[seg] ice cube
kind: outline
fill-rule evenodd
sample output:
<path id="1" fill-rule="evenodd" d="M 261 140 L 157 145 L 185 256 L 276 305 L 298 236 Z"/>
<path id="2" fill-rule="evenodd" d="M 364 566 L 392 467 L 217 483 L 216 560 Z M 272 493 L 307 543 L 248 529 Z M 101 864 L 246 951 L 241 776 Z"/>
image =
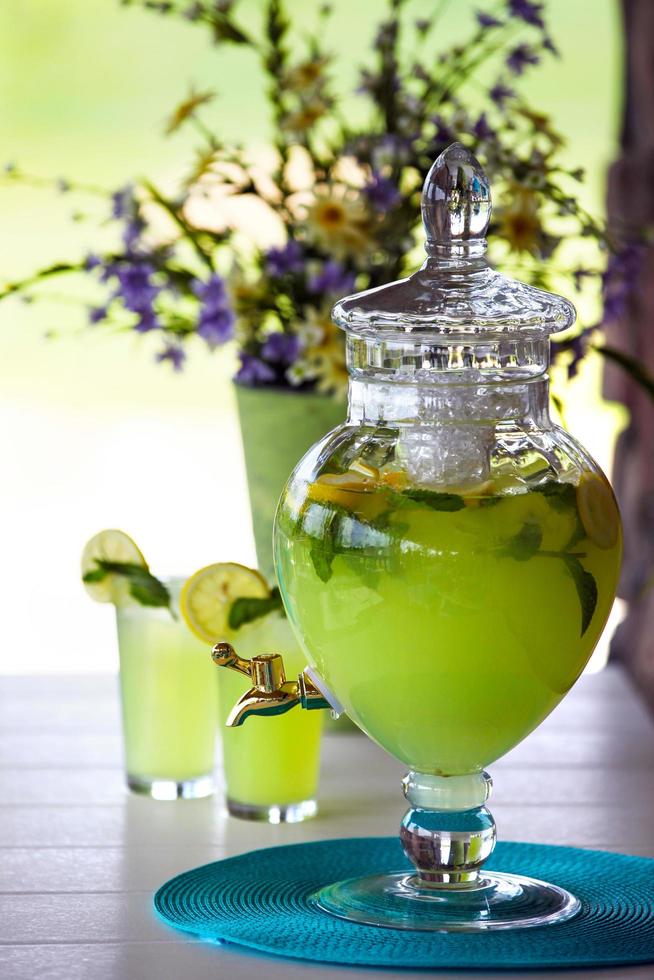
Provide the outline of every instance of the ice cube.
<path id="1" fill-rule="evenodd" d="M 498 422 L 523 417 L 527 409 L 527 390 L 525 386 L 502 386 L 479 383 L 457 385 L 454 381 L 436 386 L 419 386 L 414 389 L 417 422 L 400 426 L 397 454 L 412 483 L 431 489 L 468 486 L 483 482 L 490 477 L 490 454 L 494 444 Z M 470 371 L 468 376 L 472 382 L 482 382 L 481 376 L 472 377 L 476 372 Z"/>

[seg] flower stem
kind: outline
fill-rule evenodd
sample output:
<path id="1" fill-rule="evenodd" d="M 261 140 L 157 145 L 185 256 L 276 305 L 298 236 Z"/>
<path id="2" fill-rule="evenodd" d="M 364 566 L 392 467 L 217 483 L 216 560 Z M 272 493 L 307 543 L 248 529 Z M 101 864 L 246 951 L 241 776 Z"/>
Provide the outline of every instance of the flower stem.
<path id="1" fill-rule="evenodd" d="M 28 287 L 48 278 L 61 274 L 85 271 L 85 263 L 62 263 L 64 262 L 51 265 L 40 270 L 30 276 L 12 283 L 6 284 L 0 291 L 0 301 L 11 295 L 24 291 Z"/>
<path id="2" fill-rule="evenodd" d="M 145 180 L 142 184 L 149 193 L 154 201 L 164 209 L 178 226 L 184 235 L 192 245 L 201 261 L 205 264 L 212 273 L 214 268 L 211 258 L 204 250 L 199 242 L 196 234 L 172 202 L 166 199 L 160 191 L 149 181 Z"/>

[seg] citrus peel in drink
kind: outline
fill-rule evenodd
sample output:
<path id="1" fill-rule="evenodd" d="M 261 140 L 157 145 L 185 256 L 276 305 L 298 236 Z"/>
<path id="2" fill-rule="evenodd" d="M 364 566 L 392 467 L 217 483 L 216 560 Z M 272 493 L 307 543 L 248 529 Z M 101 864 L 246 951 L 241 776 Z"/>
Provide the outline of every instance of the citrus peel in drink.
<path id="1" fill-rule="evenodd" d="M 606 550 L 615 546 L 619 533 L 619 517 L 617 507 L 611 490 L 607 482 L 597 474 L 584 474 L 577 488 L 577 503 L 580 519 L 589 538 L 599 547 Z"/>

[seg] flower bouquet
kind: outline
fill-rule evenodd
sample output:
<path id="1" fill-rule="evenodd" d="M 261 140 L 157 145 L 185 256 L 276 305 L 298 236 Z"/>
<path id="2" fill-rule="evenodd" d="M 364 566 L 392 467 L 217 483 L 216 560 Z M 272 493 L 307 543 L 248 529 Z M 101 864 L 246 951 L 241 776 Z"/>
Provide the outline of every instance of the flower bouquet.
<path id="1" fill-rule="evenodd" d="M 260 550 L 268 540 L 275 500 L 290 466 L 322 432 L 343 417 L 342 404 L 318 412 L 319 395 L 343 396 L 347 378 L 343 338 L 329 317 L 335 299 L 355 290 L 369 288 L 414 271 L 420 260 L 419 198 L 423 176 L 446 145 L 456 139 L 475 149 L 496 190 L 491 261 L 531 283 L 564 292 L 583 291 L 594 315 L 555 346 L 555 355 L 572 376 L 590 344 L 635 371 L 628 358 L 597 342 L 602 322 L 619 316 L 640 269 L 638 245 L 619 250 L 602 223 L 588 214 L 577 200 L 583 172 L 560 163 L 563 140 L 546 115 L 529 105 L 518 90 L 522 76 L 557 51 L 546 25 L 544 4 L 530 0 L 504 0 L 476 11 L 460 44 L 440 49 L 438 27 L 448 3 L 435 3 L 429 16 L 415 17 L 410 0 L 390 0 L 361 66 L 354 92 L 341 91 L 337 59 L 326 43 L 331 4 L 317 6 L 313 31 L 303 35 L 291 26 L 287 0 L 264 0 L 259 24 L 241 16 L 238 0 L 124 0 L 126 6 L 140 5 L 169 18 L 179 17 L 210 33 L 218 50 L 227 44 L 241 49 L 245 72 L 257 65 L 263 74 L 271 122 L 271 153 L 265 157 L 226 141 L 202 118 L 213 92 L 193 90 L 167 120 L 167 134 L 189 127 L 197 142 L 192 162 L 171 190 L 144 178 L 110 195 L 110 214 L 119 231 L 113 248 L 75 262 L 58 262 L 0 290 L 0 297 L 27 290 L 54 276 L 79 272 L 98 281 L 104 298 L 89 309 L 91 328 L 135 332 L 153 338 L 155 359 L 180 370 L 191 347 L 213 350 L 233 340 L 239 358 L 235 378 L 240 390 L 265 395 L 266 403 L 240 397 L 241 416 L 255 406 L 256 422 L 244 424 L 250 484 L 259 486 L 261 499 L 255 508 Z M 257 204 L 257 228 L 238 219 L 235 205 L 247 199 Z M 284 432 L 288 450 L 261 463 L 265 447 L 279 441 Z M 270 403 L 280 392 L 311 397 L 307 399 Z M 18 168 L 10 167 L 7 179 L 26 179 Z M 268 245 L 261 245 L 260 224 L 267 228 Z M 60 180 L 60 190 L 69 193 L 76 185 Z"/>

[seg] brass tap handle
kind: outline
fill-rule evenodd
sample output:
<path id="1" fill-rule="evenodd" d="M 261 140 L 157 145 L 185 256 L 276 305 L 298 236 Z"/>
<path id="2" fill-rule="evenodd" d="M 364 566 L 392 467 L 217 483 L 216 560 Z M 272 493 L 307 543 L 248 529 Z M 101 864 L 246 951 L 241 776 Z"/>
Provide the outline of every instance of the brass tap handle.
<path id="1" fill-rule="evenodd" d="M 226 667 L 237 671 L 251 678 L 251 661 L 240 657 L 236 653 L 233 647 L 228 642 L 219 642 L 212 648 L 212 657 L 213 661 L 217 666 Z"/>
<path id="2" fill-rule="evenodd" d="M 228 642 L 219 642 L 212 648 L 212 659 L 217 666 L 230 668 L 239 672 L 252 679 L 254 687 L 265 693 L 273 693 L 281 688 L 286 681 L 283 659 L 279 654 L 266 654 L 255 656 L 250 660 L 239 657 L 233 647 Z"/>
<path id="3" fill-rule="evenodd" d="M 252 679 L 252 688 L 241 697 L 229 713 L 226 723 L 228 727 L 239 727 L 250 715 L 274 715 L 284 713 L 298 705 L 305 709 L 330 708 L 329 704 L 304 672 L 299 675 L 297 681 L 287 681 L 282 656 L 278 654 L 267 654 L 256 656 L 249 660 L 239 657 L 232 646 L 226 642 L 221 642 L 212 647 L 212 661 L 218 666 L 235 670 Z"/>

